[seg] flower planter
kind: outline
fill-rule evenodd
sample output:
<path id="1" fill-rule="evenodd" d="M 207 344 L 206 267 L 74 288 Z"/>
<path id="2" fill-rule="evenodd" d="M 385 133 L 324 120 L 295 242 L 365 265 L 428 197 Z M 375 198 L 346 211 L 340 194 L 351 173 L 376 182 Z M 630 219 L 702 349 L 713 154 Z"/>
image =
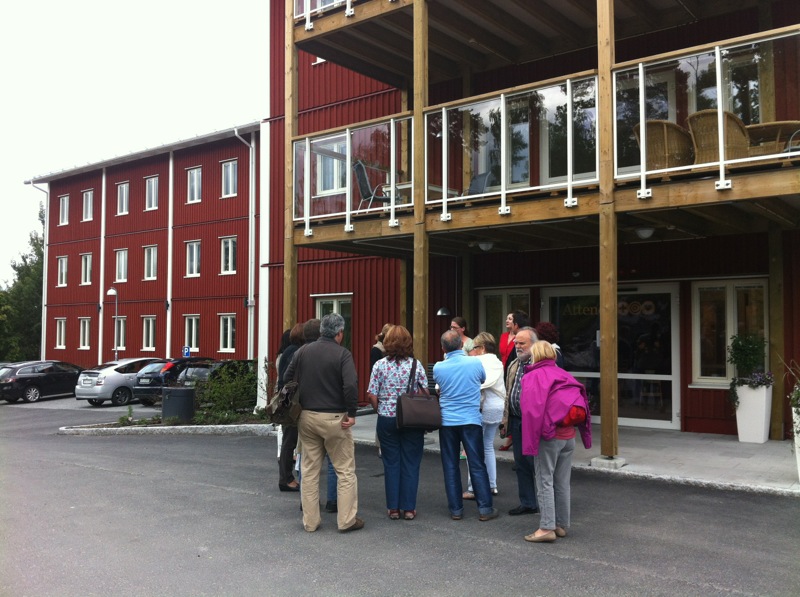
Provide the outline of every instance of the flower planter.
<path id="1" fill-rule="evenodd" d="M 794 432 L 794 448 L 796 459 L 798 474 L 798 479 L 800 479 L 800 433 Z M 792 408 L 793 428 L 796 432 L 796 430 L 800 429 L 800 407 Z"/>
<path id="2" fill-rule="evenodd" d="M 754 388 L 744 385 L 737 388 L 739 403 L 736 413 L 738 436 L 740 442 L 751 443 L 764 443 L 768 440 L 771 410 L 772 394 L 772 386 L 762 386 Z"/>

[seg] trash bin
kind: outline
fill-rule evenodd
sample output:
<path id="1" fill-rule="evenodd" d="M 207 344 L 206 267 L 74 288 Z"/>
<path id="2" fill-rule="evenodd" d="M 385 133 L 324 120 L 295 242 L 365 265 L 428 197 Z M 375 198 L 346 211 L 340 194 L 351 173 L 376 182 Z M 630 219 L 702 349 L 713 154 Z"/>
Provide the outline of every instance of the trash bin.
<path id="1" fill-rule="evenodd" d="M 195 388 L 173 387 L 168 387 L 163 389 L 162 402 L 162 422 L 172 418 L 176 418 L 182 423 L 189 423 L 193 419 L 195 412 L 194 400 L 195 400 Z"/>

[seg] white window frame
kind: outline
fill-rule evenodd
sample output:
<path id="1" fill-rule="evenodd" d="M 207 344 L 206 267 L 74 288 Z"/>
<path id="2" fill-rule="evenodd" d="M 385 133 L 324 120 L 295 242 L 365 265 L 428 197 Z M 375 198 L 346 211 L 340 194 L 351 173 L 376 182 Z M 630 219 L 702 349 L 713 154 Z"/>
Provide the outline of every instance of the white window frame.
<path id="1" fill-rule="evenodd" d="M 59 197 L 59 221 L 58 225 L 61 226 L 68 225 L 69 221 L 69 195 L 64 195 Z"/>
<path id="2" fill-rule="evenodd" d="M 156 325 L 156 315 L 142 315 L 142 351 L 155 351 Z"/>
<path id="3" fill-rule="evenodd" d="M 82 221 L 89 221 L 93 220 L 93 190 L 89 189 L 82 192 L 82 199 L 83 203 L 82 208 Z"/>
<path id="4" fill-rule="evenodd" d="M 346 192 L 346 171 L 347 167 L 346 152 L 346 142 L 343 138 L 341 141 L 333 141 L 320 146 L 320 148 L 335 153 L 342 155 L 342 159 L 320 153 L 316 155 L 316 191 L 315 196 L 337 195 Z"/>
<path id="5" fill-rule="evenodd" d="M 230 353 L 235 352 L 236 337 L 236 317 L 235 313 L 219 313 L 219 327 L 220 333 L 219 352 Z"/>
<path id="6" fill-rule="evenodd" d="M 198 203 L 202 202 L 202 167 L 198 167 L 187 168 L 187 204 Z"/>
<path id="7" fill-rule="evenodd" d="M 91 335 L 91 318 L 79 318 L 79 343 L 78 350 L 86 350 L 90 349 Z"/>
<path id="8" fill-rule="evenodd" d="M 128 266 L 128 248 L 120 249 L 115 250 L 115 282 L 127 282 Z"/>
<path id="9" fill-rule="evenodd" d="M 188 346 L 191 352 L 199 352 L 199 336 L 200 314 L 190 314 L 188 315 L 184 315 L 184 346 Z"/>
<path id="10" fill-rule="evenodd" d="M 145 177 L 146 187 L 145 211 L 155 210 L 158 209 L 158 176 Z"/>
<path id="11" fill-rule="evenodd" d="M 186 272 L 185 277 L 199 277 L 201 273 L 201 241 L 198 240 L 185 241 L 186 257 Z"/>
<path id="12" fill-rule="evenodd" d="M 85 253 L 80 255 L 81 259 L 81 278 L 80 285 L 91 285 L 92 263 L 92 253 Z"/>
<path id="13" fill-rule="evenodd" d="M 710 386 L 727 388 L 735 374 L 734 366 L 726 361 L 726 377 L 701 376 L 701 319 L 699 294 L 702 289 L 724 287 L 726 295 L 725 304 L 725 327 L 726 345 L 730 345 L 730 337 L 738 333 L 736 294 L 738 288 L 762 288 L 764 299 L 763 310 L 764 314 L 763 327 L 765 340 L 769 341 L 769 312 L 768 280 L 764 278 L 745 279 L 713 280 L 695 282 L 692 286 L 692 384 L 705 387 Z M 768 350 L 765 354 L 765 369 L 769 371 Z"/>
<path id="14" fill-rule="evenodd" d="M 129 182 L 122 182 L 117 184 L 117 210 L 116 215 L 127 215 L 129 212 Z"/>
<path id="15" fill-rule="evenodd" d="M 237 236 L 231 236 L 227 237 L 220 237 L 221 261 L 220 275 L 231 275 L 236 273 L 237 261 Z"/>
<path id="16" fill-rule="evenodd" d="M 124 350 L 126 347 L 126 330 L 127 316 L 118 316 L 114 318 L 114 344 L 113 348 L 116 350 Z"/>
<path id="17" fill-rule="evenodd" d="M 343 316 L 345 320 L 345 324 L 344 337 L 342 341 L 342 346 L 346 347 L 348 350 L 352 350 L 352 329 L 353 307 L 354 303 L 353 298 L 353 293 L 347 292 L 345 293 L 311 295 L 314 301 L 314 307 L 317 319 L 322 319 L 326 313 L 334 312 Z M 342 306 L 345 303 L 349 305 L 348 309 L 343 309 Z M 328 304 L 329 308 L 323 306 Z"/>
<path id="18" fill-rule="evenodd" d="M 238 159 L 232 159 L 221 162 L 221 176 L 222 180 L 221 197 L 223 198 L 236 196 L 238 191 Z"/>
<path id="19" fill-rule="evenodd" d="M 66 349 L 66 318 L 55 318 L 55 349 Z"/>
<path id="20" fill-rule="evenodd" d="M 68 262 L 68 256 L 60 256 L 56 258 L 57 262 L 57 287 L 63 287 L 67 286 Z"/>
<path id="21" fill-rule="evenodd" d="M 144 251 L 144 272 L 143 279 L 147 281 L 157 280 L 157 245 L 152 245 L 143 247 Z"/>

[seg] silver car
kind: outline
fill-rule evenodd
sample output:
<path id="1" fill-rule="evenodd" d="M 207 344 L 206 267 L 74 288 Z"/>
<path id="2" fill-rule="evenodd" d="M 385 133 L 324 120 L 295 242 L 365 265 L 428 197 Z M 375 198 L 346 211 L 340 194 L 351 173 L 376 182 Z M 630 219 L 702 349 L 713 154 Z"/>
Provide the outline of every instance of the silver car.
<path id="1" fill-rule="evenodd" d="M 143 367 L 152 362 L 161 360 L 156 358 L 135 357 L 116 360 L 101 364 L 94 368 L 82 371 L 75 388 L 75 395 L 77 400 L 87 400 L 92 406 L 100 406 L 105 400 L 110 400 L 114 406 L 125 406 L 132 400 L 134 387 L 136 380 L 136 375 Z"/>

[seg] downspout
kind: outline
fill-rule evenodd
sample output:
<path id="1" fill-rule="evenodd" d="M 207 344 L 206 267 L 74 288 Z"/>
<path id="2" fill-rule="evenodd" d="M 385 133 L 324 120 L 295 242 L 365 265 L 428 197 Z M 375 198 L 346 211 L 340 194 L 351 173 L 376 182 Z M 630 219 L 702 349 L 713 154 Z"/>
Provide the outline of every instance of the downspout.
<path id="1" fill-rule="evenodd" d="M 103 355 L 104 321 L 102 305 L 105 295 L 105 270 L 106 238 L 107 189 L 107 169 L 102 168 L 101 196 L 100 261 L 100 266 L 98 295 L 98 352 L 97 363 L 104 363 Z"/>
<path id="2" fill-rule="evenodd" d="M 50 210 L 49 199 L 49 185 L 47 190 L 38 187 L 30 181 L 26 181 L 26 184 L 30 184 L 35 189 L 45 194 L 45 217 L 43 239 L 43 254 L 42 303 L 41 320 L 40 325 L 41 329 L 40 334 L 40 359 L 43 360 L 46 358 L 45 352 L 46 340 L 47 290 L 48 255 L 49 223 L 49 214 Z"/>
<path id="3" fill-rule="evenodd" d="M 167 284 L 165 302 L 166 324 L 165 358 L 171 358 L 172 334 L 172 325 L 171 308 L 173 281 L 173 259 L 174 249 L 173 245 L 174 239 L 174 188 L 175 184 L 174 167 L 174 151 L 170 151 L 169 166 L 168 212 L 167 264 Z"/>
<path id="4" fill-rule="evenodd" d="M 245 300 L 245 305 L 247 309 L 247 359 L 253 359 L 254 351 L 255 320 L 254 313 L 255 302 L 254 295 L 256 262 L 255 257 L 255 242 L 256 238 L 255 229 L 256 207 L 256 155 L 255 132 L 251 133 L 250 143 L 238 134 L 238 129 L 234 128 L 234 135 L 249 148 L 249 178 L 248 223 L 248 283 L 247 296 Z"/>

